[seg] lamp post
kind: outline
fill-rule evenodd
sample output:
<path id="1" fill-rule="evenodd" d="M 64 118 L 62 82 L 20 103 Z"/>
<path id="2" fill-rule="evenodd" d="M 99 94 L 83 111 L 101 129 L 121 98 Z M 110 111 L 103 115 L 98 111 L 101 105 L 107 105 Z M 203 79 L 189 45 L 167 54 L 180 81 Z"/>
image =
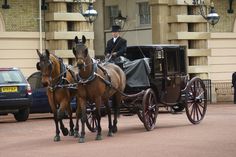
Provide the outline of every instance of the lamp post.
<path id="1" fill-rule="evenodd" d="M 201 16 L 206 20 L 207 20 L 208 23 L 214 26 L 216 24 L 217 24 L 220 18 L 220 17 L 216 11 L 214 7 L 214 3 L 212 1 L 209 7 L 206 4 L 205 6 L 204 0 L 193 0 L 192 4 L 195 6 L 199 7 L 200 13 Z M 204 11 L 204 8 L 208 9 L 206 8 L 209 8 L 210 9 L 208 14 L 206 15 Z"/>

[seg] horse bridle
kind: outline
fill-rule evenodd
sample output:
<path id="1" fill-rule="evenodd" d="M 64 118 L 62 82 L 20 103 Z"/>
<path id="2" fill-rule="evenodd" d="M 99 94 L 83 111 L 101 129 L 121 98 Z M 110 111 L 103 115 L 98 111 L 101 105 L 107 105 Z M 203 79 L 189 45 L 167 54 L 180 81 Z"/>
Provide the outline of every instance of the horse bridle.
<path id="1" fill-rule="evenodd" d="M 49 77 L 49 81 L 50 83 L 49 87 L 52 91 L 54 89 L 56 85 L 60 84 L 66 77 L 66 71 L 67 71 L 65 66 L 62 61 L 62 59 L 55 56 L 58 61 L 59 61 L 60 67 L 60 74 L 56 77 L 53 79 L 52 78 L 53 67 L 53 63 L 50 59 L 50 58 L 47 60 L 45 60 L 41 61 L 45 63 L 43 64 L 47 64 L 48 67 L 49 65 L 49 73 L 45 74 L 46 73 L 42 73 L 42 76 L 45 77 Z M 53 85 L 53 81 L 59 78 L 58 82 L 57 83 Z"/>

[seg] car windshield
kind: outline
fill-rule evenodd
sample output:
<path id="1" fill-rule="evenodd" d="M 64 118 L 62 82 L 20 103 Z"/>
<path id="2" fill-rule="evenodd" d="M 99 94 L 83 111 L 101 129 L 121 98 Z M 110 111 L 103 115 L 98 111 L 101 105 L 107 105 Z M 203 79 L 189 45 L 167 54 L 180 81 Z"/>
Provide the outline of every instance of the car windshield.
<path id="1" fill-rule="evenodd" d="M 18 71 L 13 70 L 11 71 L 0 71 L 0 84 L 11 83 L 23 83 L 24 81 L 24 80 L 20 72 Z"/>

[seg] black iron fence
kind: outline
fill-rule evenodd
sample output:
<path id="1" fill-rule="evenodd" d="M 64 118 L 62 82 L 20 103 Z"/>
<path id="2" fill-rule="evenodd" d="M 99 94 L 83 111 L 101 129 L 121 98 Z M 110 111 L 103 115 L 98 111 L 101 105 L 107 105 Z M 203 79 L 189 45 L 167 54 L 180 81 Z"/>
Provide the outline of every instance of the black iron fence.
<path id="1" fill-rule="evenodd" d="M 208 102 L 212 103 L 212 87 L 211 80 L 209 79 L 202 79 L 204 84 L 205 84 L 205 87 L 207 91 L 207 98 Z"/>

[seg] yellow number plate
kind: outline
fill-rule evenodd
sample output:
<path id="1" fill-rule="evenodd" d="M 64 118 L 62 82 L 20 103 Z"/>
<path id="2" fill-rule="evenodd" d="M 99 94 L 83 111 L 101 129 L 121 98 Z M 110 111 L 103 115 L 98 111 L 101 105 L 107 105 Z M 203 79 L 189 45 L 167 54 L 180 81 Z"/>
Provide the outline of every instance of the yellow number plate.
<path id="1" fill-rule="evenodd" d="M 1 90 L 1 92 L 17 92 L 17 87 L 2 87 Z"/>

